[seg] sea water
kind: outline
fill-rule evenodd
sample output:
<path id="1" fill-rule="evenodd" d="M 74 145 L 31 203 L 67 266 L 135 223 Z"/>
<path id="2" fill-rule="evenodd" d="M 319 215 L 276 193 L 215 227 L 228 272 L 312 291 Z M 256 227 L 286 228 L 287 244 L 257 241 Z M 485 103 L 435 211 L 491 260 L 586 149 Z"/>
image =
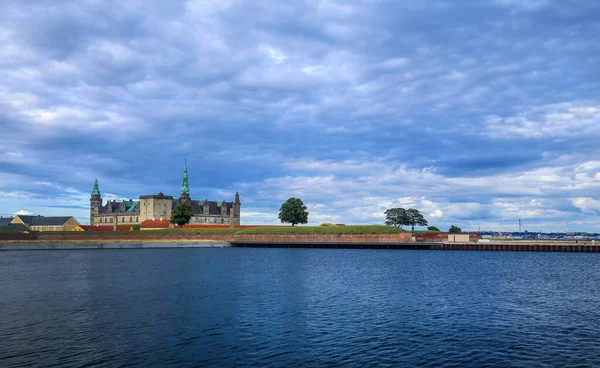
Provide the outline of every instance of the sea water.
<path id="1" fill-rule="evenodd" d="M 220 249 L 168 249 L 45 251 L 0 251 L 0 366 L 186 366 L 252 366 L 297 367 L 324 366 L 364 367 L 374 366 L 539 367 L 600 366 L 600 254 L 572 253 L 309 249 L 224 248 Z"/>

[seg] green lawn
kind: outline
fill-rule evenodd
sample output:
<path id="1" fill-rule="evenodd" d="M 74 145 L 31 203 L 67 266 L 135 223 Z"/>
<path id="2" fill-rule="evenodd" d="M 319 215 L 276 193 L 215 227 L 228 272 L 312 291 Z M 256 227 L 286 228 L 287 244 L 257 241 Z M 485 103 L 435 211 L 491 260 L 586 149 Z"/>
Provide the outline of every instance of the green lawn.
<path id="1" fill-rule="evenodd" d="M 264 234 L 392 234 L 404 232 L 403 230 L 391 226 L 379 225 L 351 225 L 347 226 L 306 226 L 284 227 L 261 227 L 245 229 L 238 231 L 237 234 L 241 235 Z"/>
<path id="2" fill-rule="evenodd" d="M 427 233 L 438 233 L 437 231 L 421 230 L 416 230 L 411 233 L 415 236 L 421 235 Z"/>

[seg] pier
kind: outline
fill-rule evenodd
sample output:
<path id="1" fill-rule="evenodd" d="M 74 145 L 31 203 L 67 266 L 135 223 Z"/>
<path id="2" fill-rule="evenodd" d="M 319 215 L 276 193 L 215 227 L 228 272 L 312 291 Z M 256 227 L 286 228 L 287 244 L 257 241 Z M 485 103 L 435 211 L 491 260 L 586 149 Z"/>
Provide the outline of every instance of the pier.
<path id="1" fill-rule="evenodd" d="M 465 251 L 512 251 L 535 252 L 600 252 L 600 245 L 590 244 L 580 244 L 576 243 L 570 244 L 560 243 L 554 244 L 550 242 L 544 243 L 513 243 L 509 242 L 487 243 L 450 243 L 432 242 L 428 243 L 424 242 L 376 242 L 366 243 L 356 242 L 352 243 L 330 242 L 289 242 L 285 243 L 259 242 L 255 242 L 232 240 L 230 242 L 233 247 L 251 247 L 274 248 L 314 248 L 337 249 L 393 249 L 416 250 Z"/>

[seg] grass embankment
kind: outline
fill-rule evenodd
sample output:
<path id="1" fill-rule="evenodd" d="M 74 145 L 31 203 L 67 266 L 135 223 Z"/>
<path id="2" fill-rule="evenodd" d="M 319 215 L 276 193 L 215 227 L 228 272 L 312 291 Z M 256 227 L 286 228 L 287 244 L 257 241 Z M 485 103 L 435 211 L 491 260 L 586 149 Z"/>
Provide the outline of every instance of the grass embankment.
<path id="1" fill-rule="evenodd" d="M 422 234 L 431 233 L 439 233 L 438 231 L 422 230 L 415 230 L 413 231 L 412 232 L 413 236 L 424 235 Z M 409 229 L 408 231 L 410 231 Z"/>
<path id="2" fill-rule="evenodd" d="M 241 235 L 264 235 L 275 234 L 279 235 L 284 234 L 396 234 L 404 231 L 395 227 L 380 225 L 350 225 L 348 226 L 306 226 L 284 227 L 259 227 L 239 230 L 236 234 Z"/>

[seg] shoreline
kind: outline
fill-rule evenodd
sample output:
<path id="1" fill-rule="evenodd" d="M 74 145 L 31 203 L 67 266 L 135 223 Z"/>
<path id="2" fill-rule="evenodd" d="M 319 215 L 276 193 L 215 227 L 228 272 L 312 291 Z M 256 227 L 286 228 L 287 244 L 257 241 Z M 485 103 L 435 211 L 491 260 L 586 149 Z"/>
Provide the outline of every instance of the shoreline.
<path id="1" fill-rule="evenodd" d="M 0 242 L 0 251 L 55 250 L 92 250 L 115 249 L 172 249 L 195 248 L 270 248 L 275 249 L 279 248 L 310 249 L 354 249 L 391 250 L 425 250 L 448 251 L 510 251 L 533 252 L 557 252 L 600 253 L 600 245 L 554 244 L 509 243 L 509 242 L 490 244 L 464 243 L 434 243 L 412 242 L 298 242 L 276 243 L 253 242 L 249 243 L 204 240 L 200 241 L 181 240 L 177 241 L 127 241 L 121 242 L 112 240 L 104 241 L 53 242 L 49 241 L 27 242 Z"/>
<path id="2" fill-rule="evenodd" d="M 39 234 L 33 239 L 27 236 L 0 239 L 0 250 L 46 250 L 111 249 L 202 248 L 246 247 L 261 248 L 316 248 L 349 249 L 399 249 L 422 250 L 458 250 L 481 251 L 532 251 L 555 252 L 600 252 L 600 245 L 592 241 L 523 241 L 497 240 L 481 242 L 424 242 L 411 240 L 410 233 L 388 234 L 268 234 L 232 235 L 226 234 L 212 235 L 190 234 L 133 234 L 129 235 L 119 234 Z"/>
<path id="3" fill-rule="evenodd" d="M 174 242 L 138 242 L 70 242 L 58 243 L 54 242 L 4 243 L 0 243 L 0 251 L 15 251 L 38 250 L 92 250 L 115 249 L 171 249 L 194 248 L 220 248 L 231 247 L 231 244 L 224 242 L 204 241 Z"/>

